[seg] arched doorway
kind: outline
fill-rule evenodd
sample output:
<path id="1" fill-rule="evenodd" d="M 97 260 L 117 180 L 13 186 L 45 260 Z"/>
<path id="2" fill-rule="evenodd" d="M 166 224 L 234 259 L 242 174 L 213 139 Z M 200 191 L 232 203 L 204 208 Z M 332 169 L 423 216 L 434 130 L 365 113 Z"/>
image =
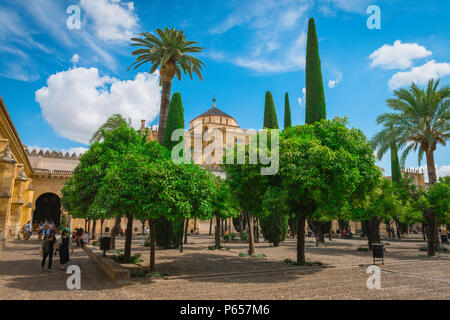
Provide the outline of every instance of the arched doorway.
<path id="1" fill-rule="evenodd" d="M 59 227 L 61 216 L 61 203 L 60 198 L 56 195 L 52 193 L 45 193 L 39 197 L 36 201 L 36 208 L 33 214 L 33 223 L 37 223 L 42 222 L 46 220 L 52 220 L 58 228 Z"/>

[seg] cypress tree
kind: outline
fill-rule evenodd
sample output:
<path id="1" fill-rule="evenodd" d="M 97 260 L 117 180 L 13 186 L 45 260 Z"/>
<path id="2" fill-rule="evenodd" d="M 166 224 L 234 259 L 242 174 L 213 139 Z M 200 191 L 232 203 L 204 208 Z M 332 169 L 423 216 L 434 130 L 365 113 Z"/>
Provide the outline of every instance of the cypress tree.
<path id="1" fill-rule="evenodd" d="M 284 122 L 284 128 L 292 127 L 291 115 L 289 99 L 288 93 L 286 91 L 285 96 L 285 105 Z"/>
<path id="2" fill-rule="evenodd" d="M 391 171 L 392 181 L 398 183 L 400 182 L 401 178 L 401 170 L 398 155 L 398 149 L 396 143 L 393 143 L 391 147 Z"/>
<path id="3" fill-rule="evenodd" d="M 279 127 L 275 108 L 272 95 L 270 91 L 267 91 L 266 94 L 265 99 L 264 120 L 263 128 L 274 129 L 278 129 Z"/>
<path id="4" fill-rule="evenodd" d="M 162 217 L 155 222 L 155 238 L 157 246 L 166 249 L 176 248 L 180 246 L 182 239 L 183 228 L 184 220 L 170 221 L 166 217 Z M 171 141 L 172 132 L 180 128 L 184 129 L 184 111 L 182 103 L 181 94 L 177 92 L 172 95 L 172 96 L 168 112 L 167 121 L 163 142 L 163 146 L 170 150 L 180 141 Z"/>
<path id="5" fill-rule="evenodd" d="M 172 132 L 180 128 L 184 129 L 184 111 L 182 103 L 181 95 L 178 91 L 172 95 L 172 97 L 168 111 L 167 122 L 166 127 L 164 135 L 163 146 L 170 150 L 177 144 L 180 143 L 177 141 L 171 141 Z"/>
<path id="6" fill-rule="evenodd" d="M 324 90 L 322 78 L 321 65 L 318 46 L 318 42 L 314 19 L 310 18 L 308 26 L 307 42 L 306 63 L 306 114 L 305 121 L 307 124 L 311 124 L 322 119 L 326 119 L 326 110 Z"/>

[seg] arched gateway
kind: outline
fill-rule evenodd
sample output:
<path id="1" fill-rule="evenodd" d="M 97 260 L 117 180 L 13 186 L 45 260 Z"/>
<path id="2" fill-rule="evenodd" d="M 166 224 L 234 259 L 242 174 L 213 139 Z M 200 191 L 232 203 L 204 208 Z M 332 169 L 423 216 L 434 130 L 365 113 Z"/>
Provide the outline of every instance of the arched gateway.
<path id="1" fill-rule="evenodd" d="M 50 193 L 45 193 L 39 197 L 36 201 L 36 208 L 33 213 L 33 223 L 39 223 L 47 220 L 49 221 L 52 220 L 58 228 L 59 227 L 61 216 L 61 203 L 60 199 L 56 194 Z"/>

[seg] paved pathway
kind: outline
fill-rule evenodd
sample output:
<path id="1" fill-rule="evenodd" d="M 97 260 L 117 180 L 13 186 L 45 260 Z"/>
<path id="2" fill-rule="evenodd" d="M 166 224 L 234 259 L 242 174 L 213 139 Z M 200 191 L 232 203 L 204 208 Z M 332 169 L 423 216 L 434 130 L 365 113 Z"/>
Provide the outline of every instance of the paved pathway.
<path id="1" fill-rule="evenodd" d="M 232 247 L 230 251 L 208 251 L 205 246 L 213 240 L 206 237 L 192 237 L 182 256 L 175 250 L 157 251 L 157 266 L 172 270 L 168 280 L 158 279 L 136 278 L 128 285 L 115 285 L 92 263 L 81 249 L 75 247 L 75 252 L 71 257 L 71 263 L 80 266 L 82 275 L 81 290 L 68 290 L 65 282 L 69 275 L 59 270 L 59 256 L 54 259 L 53 273 L 42 272 L 40 265 L 41 257 L 38 240 L 8 242 L 6 251 L 0 251 L 0 299 L 179 299 L 450 299 L 450 261 L 448 253 L 437 258 L 430 259 L 414 254 L 406 255 L 406 251 L 392 243 L 387 252 L 393 252 L 387 263 L 382 267 L 380 290 L 369 290 L 366 286 L 368 275 L 366 271 L 368 258 L 367 253 L 356 252 L 355 248 L 360 244 L 356 241 L 331 244 L 336 247 L 319 248 L 309 247 L 308 252 L 310 258 L 322 257 L 328 267 L 291 268 L 282 262 L 284 255 L 295 256 L 295 241 L 289 240 L 279 248 L 272 248 L 266 243 L 257 244 L 257 251 L 266 253 L 268 257 L 264 259 L 240 258 L 237 253 L 244 250 L 243 244 L 228 244 Z M 138 241 L 134 241 L 134 250 L 139 251 Z M 353 257 L 351 263 L 347 262 L 349 257 Z M 342 261 L 340 256 L 348 256 Z M 366 265 L 361 265 L 360 261 L 365 261 Z M 224 269 L 217 269 L 220 264 Z"/>

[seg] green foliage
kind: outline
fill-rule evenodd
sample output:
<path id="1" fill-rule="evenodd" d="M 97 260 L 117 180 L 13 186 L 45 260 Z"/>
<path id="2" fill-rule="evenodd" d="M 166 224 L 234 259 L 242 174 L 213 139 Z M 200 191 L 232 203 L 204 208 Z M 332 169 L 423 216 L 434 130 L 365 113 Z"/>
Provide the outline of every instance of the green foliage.
<path id="1" fill-rule="evenodd" d="M 320 56 L 319 58 L 318 40 L 315 26 L 314 19 L 310 18 L 308 26 L 307 42 L 306 61 L 305 71 L 306 77 L 306 112 L 305 123 L 312 124 L 315 122 L 326 118 L 326 108 L 324 91 L 322 77 Z"/>
<path id="2" fill-rule="evenodd" d="M 106 132 L 110 132 L 118 128 L 123 124 L 124 124 L 129 127 L 131 126 L 131 118 L 126 119 L 120 114 L 115 114 L 110 117 L 107 120 L 93 135 L 90 141 L 91 144 L 95 142 L 99 142 L 103 139 Z"/>
<path id="3" fill-rule="evenodd" d="M 400 164 L 398 156 L 398 152 L 396 144 L 397 143 L 393 143 L 391 147 L 391 171 L 392 181 L 396 183 L 399 183 L 402 178 Z"/>
<path id="4" fill-rule="evenodd" d="M 362 132 L 356 128 L 348 129 L 346 120 L 337 118 L 331 121 L 323 120 L 312 125 L 297 126 L 284 131 L 281 138 L 280 149 L 280 174 L 284 188 L 287 192 L 289 204 L 292 212 L 298 216 L 315 215 L 319 218 L 329 220 L 340 215 L 342 210 L 350 205 L 364 202 L 367 196 L 378 184 L 381 173 L 375 162 L 370 145 Z"/>
<path id="5" fill-rule="evenodd" d="M 150 62 L 152 66 L 149 73 L 153 73 L 160 67 L 161 73 L 173 71 L 179 80 L 181 80 L 181 72 L 187 73 L 192 80 L 192 71 L 202 80 L 201 70 L 204 63 L 188 53 L 194 53 L 201 52 L 203 48 L 194 45 L 197 43 L 193 41 L 187 41 L 183 31 L 172 29 L 165 27 L 164 30 L 156 29 L 156 35 L 146 32 L 140 34 L 142 38 L 132 38 L 131 40 L 135 42 L 131 46 L 143 47 L 132 52 L 132 56 L 137 56 L 136 61 L 127 70 L 135 69 L 144 64 Z"/>
<path id="6" fill-rule="evenodd" d="M 245 241 L 249 240 L 248 239 L 248 234 L 246 232 L 242 232 L 242 234 L 240 236 L 240 240 Z"/>
<path id="7" fill-rule="evenodd" d="M 373 218 L 378 218 L 382 220 L 387 221 L 403 213 L 405 209 L 397 195 L 395 193 L 395 187 L 389 179 L 381 178 L 377 187 L 364 204 L 364 205 L 358 208 L 354 212 L 354 220 L 359 221 L 367 221 Z"/>
<path id="8" fill-rule="evenodd" d="M 264 119 L 263 128 L 273 129 L 277 129 L 279 128 L 278 123 L 276 111 L 272 95 L 270 91 L 266 92 L 265 100 Z"/>
<path id="9" fill-rule="evenodd" d="M 172 97 L 169 108 L 168 114 L 167 123 L 164 135 L 164 141 L 163 145 L 170 151 L 171 151 L 173 147 L 177 144 L 182 141 L 183 138 L 180 139 L 180 141 L 171 141 L 172 133 L 177 129 L 184 129 L 184 111 L 182 103 L 181 94 L 177 92 L 172 95 Z"/>
<path id="10" fill-rule="evenodd" d="M 289 258 L 286 258 L 284 261 L 285 263 L 296 266 L 322 266 L 323 264 L 322 262 L 316 261 L 312 261 L 308 260 L 304 263 L 299 263 L 301 262 L 294 261 Z"/>
<path id="11" fill-rule="evenodd" d="M 289 99 L 289 96 L 287 92 L 285 94 L 285 105 L 284 122 L 284 128 L 287 128 L 292 127 L 291 114 Z"/>
<path id="12" fill-rule="evenodd" d="M 114 260 L 119 263 L 127 263 L 138 264 L 142 262 L 141 255 L 140 253 L 137 253 L 129 259 L 131 260 L 127 262 L 123 254 L 118 254 L 111 256 L 113 260 Z"/>
<path id="13" fill-rule="evenodd" d="M 223 240 L 227 241 L 231 239 L 230 238 L 229 234 L 225 234 L 224 233 Z"/>
<path id="14" fill-rule="evenodd" d="M 441 252 L 447 252 L 448 250 L 448 248 L 440 246 L 439 245 L 436 249 L 436 251 Z M 427 252 L 428 250 L 428 246 L 426 245 L 424 246 L 423 246 L 418 250 L 423 251 Z"/>
<path id="15" fill-rule="evenodd" d="M 181 244 L 183 231 L 184 221 L 177 220 L 173 221 L 165 217 L 162 217 L 155 222 L 155 235 L 156 245 L 160 248 L 167 249 L 171 249 L 178 248 Z"/>
<path id="16" fill-rule="evenodd" d="M 424 154 L 428 153 L 432 154 L 436 148 L 437 144 L 445 145 L 445 141 L 450 137 L 450 87 L 448 86 L 438 89 L 439 80 L 430 79 L 426 88 L 422 89 L 413 84 L 407 89 L 401 89 L 394 91 L 395 98 L 391 98 L 386 101 L 389 107 L 395 111 L 382 114 L 377 119 L 377 123 L 383 125 L 383 129 L 375 135 L 372 141 L 373 146 L 377 148 L 377 156 L 380 160 L 389 148 L 390 149 L 394 140 L 397 144 L 398 149 L 404 148 L 400 162 L 404 165 L 407 155 L 413 150 L 418 152 L 418 159 L 420 165 Z M 432 185 L 435 181 L 430 181 Z"/>
<path id="17" fill-rule="evenodd" d="M 265 241 L 266 240 L 273 244 L 277 247 L 279 243 L 284 241 L 288 232 L 289 207 L 286 205 L 287 195 L 280 187 L 270 187 L 265 194 L 263 205 L 266 214 L 260 218 L 260 224 Z"/>

